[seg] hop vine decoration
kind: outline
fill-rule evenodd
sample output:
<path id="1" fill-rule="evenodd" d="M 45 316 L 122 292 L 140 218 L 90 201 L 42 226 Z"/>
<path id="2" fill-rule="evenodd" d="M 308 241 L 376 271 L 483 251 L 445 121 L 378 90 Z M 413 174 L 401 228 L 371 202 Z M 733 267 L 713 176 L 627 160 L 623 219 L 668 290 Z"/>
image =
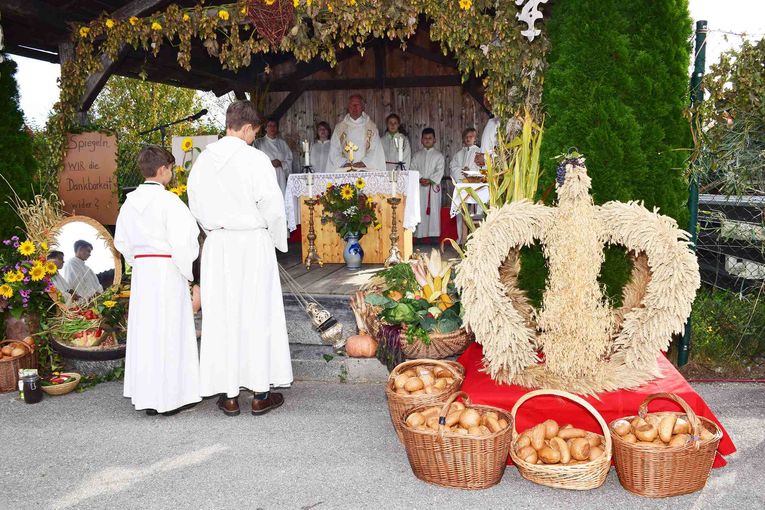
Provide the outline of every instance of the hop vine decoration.
<path id="1" fill-rule="evenodd" d="M 549 207 L 524 200 L 511 203 L 490 211 L 484 224 L 474 232 L 467 244 L 466 258 L 461 262 L 456 278 L 465 308 L 464 320 L 483 346 L 485 370 L 498 382 L 589 393 L 636 387 L 661 375 L 656 362 L 660 352 L 668 347 L 672 334 L 681 332 L 700 282 L 697 260 L 688 245 L 688 234 L 678 228 L 674 220 L 635 203 L 609 202 L 601 206 L 594 206 L 590 193 L 591 183 L 582 157 L 575 157 L 564 161 L 557 174 L 557 207 Z M 624 287 L 623 306 L 617 310 L 610 306 L 597 279 L 604 256 L 605 244 L 623 245 L 632 255 L 633 267 L 630 282 Z M 520 247 L 541 242 L 549 268 L 549 275 L 540 309 L 534 309 L 517 285 Z"/>

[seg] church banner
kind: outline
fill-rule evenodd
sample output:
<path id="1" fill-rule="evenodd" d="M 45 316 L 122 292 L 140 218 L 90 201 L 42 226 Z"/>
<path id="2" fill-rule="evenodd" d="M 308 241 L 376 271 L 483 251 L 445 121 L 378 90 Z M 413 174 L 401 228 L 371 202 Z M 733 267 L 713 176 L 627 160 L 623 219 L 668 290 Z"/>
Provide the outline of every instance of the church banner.
<path id="1" fill-rule="evenodd" d="M 117 141 L 115 136 L 97 132 L 67 134 L 67 150 L 64 160 L 64 165 L 59 175 L 59 197 L 64 203 L 63 209 L 68 213 L 90 217 L 105 225 L 115 225 L 119 206 L 118 201 L 118 189 L 116 173 L 117 167 Z"/>

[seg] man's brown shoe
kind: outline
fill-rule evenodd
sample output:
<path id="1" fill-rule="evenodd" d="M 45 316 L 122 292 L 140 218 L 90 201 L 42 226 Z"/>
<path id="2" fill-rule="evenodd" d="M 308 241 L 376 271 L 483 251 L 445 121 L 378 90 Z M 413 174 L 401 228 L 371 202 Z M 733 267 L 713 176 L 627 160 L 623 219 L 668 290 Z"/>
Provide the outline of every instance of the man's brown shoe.
<path id="1" fill-rule="evenodd" d="M 238 397 L 230 398 L 229 399 L 225 393 L 219 397 L 217 405 L 227 416 L 236 416 L 240 414 L 240 409 Z"/>
<path id="2" fill-rule="evenodd" d="M 268 397 L 266 399 L 260 400 L 253 398 L 252 403 L 252 415 L 262 415 L 268 413 L 268 412 L 281 406 L 284 402 L 284 396 L 280 393 L 270 392 Z"/>

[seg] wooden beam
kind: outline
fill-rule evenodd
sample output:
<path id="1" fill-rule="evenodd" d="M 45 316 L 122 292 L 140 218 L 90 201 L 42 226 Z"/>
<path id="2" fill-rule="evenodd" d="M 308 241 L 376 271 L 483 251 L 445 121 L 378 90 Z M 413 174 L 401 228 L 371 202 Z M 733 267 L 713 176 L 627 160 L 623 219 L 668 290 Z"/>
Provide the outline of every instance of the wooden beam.
<path id="1" fill-rule="evenodd" d="M 377 44 L 374 46 L 375 70 L 375 76 L 376 88 L 381 89 L 385 88 L 386 74 L 386 46 L 384 44 Z"/>
<path id="2" fill-rule="evenodd" d="M 245 100 L 248 98 L 247 97 L 244 91 L 240 90 L 234 89 L 234 94 L 237 100 Z"/>
<path id="3" fill-rule="evenodd" d="M 290 109 L 303 93 L 303 89 L 290 92 L 274 110 L 269 117 L 273 117 L 278 120 Z"/>
<path id="4" fill-rule="evenodd" d="M 446 67 L 457 69 L 458 66 L 455 60 L 449 57 L 413 43 L 408 43 L 406 47 L 405 53 L 410 53 L 421 58 L 437 63 Z"/>
<path id="5" fill-rule="evenodd" d="M 13 45 L 9 45 L 4 48 L 9 53 L 20 56 L 57 64 L 59 63 L 59 56 L 57 53 L 25 47 Z"/>
<path id="6" fill-rule="evenodd" d="M 286 82 L 282 81 L 272 82 L 269 87 L 269 92 L 278 92 L 303 90 L 307 91 L 316 90 L 335 90 L 368 89 L 378 88 L 378 83 L 376 79 L 363 78 L 362 79 L 305 80 L 298 82 Z M 385 82 L 385 88 L 408 88 L 461 86 L 461 78 L 457 75 L 445 75 L 443 76 L 418 76 L 387 78 Z"/>
<path id="7" fill-rule="evenodd" d="M 171 0 L 133 0 L 111 13 L 111 16 L 117 19 L 126 19 L 132 16 L 140 17 L 162 8 L 166 5 L 170 3 Z"/>
<path id="8" fill-rule="evenodd" d="M 11 14 L 15 17 L 34 19 L 34 23 L 42 25 L 40 29 L 53 29 L 58 32 L 67 32 L 68 28 L 66 24 L 68 19 L 67 13 L 55 6 L 38 0 L 2 0 L 0 3 L 0 12 Z"/>

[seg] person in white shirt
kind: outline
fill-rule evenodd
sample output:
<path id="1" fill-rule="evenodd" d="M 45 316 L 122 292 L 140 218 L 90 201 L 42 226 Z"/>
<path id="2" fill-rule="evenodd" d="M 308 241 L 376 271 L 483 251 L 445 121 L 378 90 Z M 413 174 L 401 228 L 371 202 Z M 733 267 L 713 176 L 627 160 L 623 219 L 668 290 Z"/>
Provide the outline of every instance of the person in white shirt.
<path id="1" fill-rule="evenodd" d="M 191 212 L 207 234 L 201 260 L 201 300 L 203 317 L 200 363 L 200 386 L 202 396 L 219 395 L 218 406 L 228 416 L 239 415 L 239 389 L 243 387 L 254 393 L 251 407 L 253 415 L 261 415 L 282 405 L 285 397 L 269 389 L 291 385 L 293 378 L 282 291 L 275 250 L 287 252 L 287 226 L 283 196 L 278 185 L 268 155 L 250 146 L 261 124 L 255 105 L 249 101 L 236 101 L 229 106 L 226 115 L 226 136 L 207 146 L 197 159 L 189 175 L 188 193 Z"/>
<path id="2" fill-rule="evenodd" d="M 131 291 L 128 316 L 124 388 L 124 396 L 130 399 L 136 410 L 145 410 L 148 415 L 173 415 L 200 402 L 198 351 L 189 284 L 193 279 L 192 263 L 199 256 L 198 227 L 187 206 L 174 194 L 165 189 L 172 178 L 175 159 L 167 150 L 155 145 L 143 147 L 138 156 L 138 165 L 145 179 L 144 183 L 128 194 L 117 218 L 114 245 L 132 267 Z"/>
<path id="3" fill-rule="evenodd" d="M 434 129 L 427 127 L 422 132 L 421 142 L 424 148 L 416 153 L 412 159 L 412 170 L 420 173 L 420 201 L 421 219 L 415 230 L 415 238 L 425 239 L 429 242 L 438 244 L 440 233 L 441 184 L 445 168 L 445 159 L 442 153 L 434 148 L 436 141 Z"/>
<path id="4" fill-rule="evenodd" d="M 382 147 L 377 127 L 373 120 L 365 113 L 365 103 L 363 97 L 357 93 L 349 97 L 347 113 L 342 121 L 336 125 L 331 140 L 331 145 L 328 160 L 328 172 L 334 172 L 346 170 L 365 171 L 385 171 L 385 154 Z M 351 143 L 356 147 L 355 151 L 346 151 L 346 147 Z M 353 157 L 351 162 L 351 152 Z"/>
<path id="5" fill-rule="evenodd" d="M 480 167 L 485 167 L 486 163 L 486 156 L 493 156 L 496 148 L 498 130 L 499 130 L 501 124 L 499 118 L 495 117 L 492 114 L 482 132 L 481 141 L 480 152 L 476 154 L 475 163 Z M 491 111 L 491 104 L 485 96 L 483 104 L 487 111 Z"/>
<path id="6" fill-rule="evenodd" d="M 74 243 L 74 248 L 75 256 L 69 259 L 64 265 L 63 272 L 64 279 L 68 282 L 72 289 L 73 293 L 83 299 L 88 300 L 97 294 L 102 293 L 103 289 L 96 275 L 91 268 L 87 266 L 86 261 L 90 258 L 93 247 L 91 243 L 83 240 L 79 240 Z"/>
<path id="7" fill-rule="evenodd" d="M 49 252 L 46 259 L 53 262 L 57 268 L 57 272 L 52 275 L 51 280 L 55 288 L 61 294 L 61 298 L 65 304 L 70 305 L 73 299 L 79 298 L 79 296 L 72 296 L 72 287 L 62 274 L 62 269 L 64 265 L 64 253 L 60 251 L 54 250 Z"/>
<path id="8" fill-rule="evenodd" d="M 396 166 L 399 161 L 399 150 L 396 143 L 403 144 L 402 153 L 402 160 L 405 164 L 405 168 L 409 171 L 411 163 L 411 148 L 408 137 L 401 127 L 401 122 L 399 116 L 392 112 L 386 119 L 387 130 L 381 137 L 381 141 L 385 155 L 387 170 L 390 171 L 395 170 Z"/>
<path id="9" fill-rule="evenodd" d="M 327 168 L 327 164 L 330 146 L 331 145 L 330 140 L 332 134 L 332 130 L 327 122 L 322 121 L 317 124 L 316 129 L 317 139 L 311 147 L 310 150 L 310 161 L 315 173 L 321 173 L 330 172 Z"/>
<path id="10" fill-rule="evenodd" d="M 277 119 L 272 118 L 267 121 L 266 128 L 266 135 L 254 141 L 254 147 L 262 151 L 268 156 L 275 171 L 278 184 L 283 196 L 285 191 L 287 178 L 291 171 L 293 155 L 291 150 L 286 141 L 279 137 L 279 125 Z"/>
<path id="11" fill-rule="evenodd" d="M 471 127 L 464 130 L 462 134 L 463 147 L 454 155 L 450 162 L 450 172 L 452 180 L 456 184 L 463 182 L 465 176 L 464 172 L 477 172 L 481 170 L 475 162 L 475 157 L 480 149 L 476 146 L 477 130 Z M 461 211 L 457 216 L 458 243 L 462 244 L 465 238 L 465 227 Z"/>

